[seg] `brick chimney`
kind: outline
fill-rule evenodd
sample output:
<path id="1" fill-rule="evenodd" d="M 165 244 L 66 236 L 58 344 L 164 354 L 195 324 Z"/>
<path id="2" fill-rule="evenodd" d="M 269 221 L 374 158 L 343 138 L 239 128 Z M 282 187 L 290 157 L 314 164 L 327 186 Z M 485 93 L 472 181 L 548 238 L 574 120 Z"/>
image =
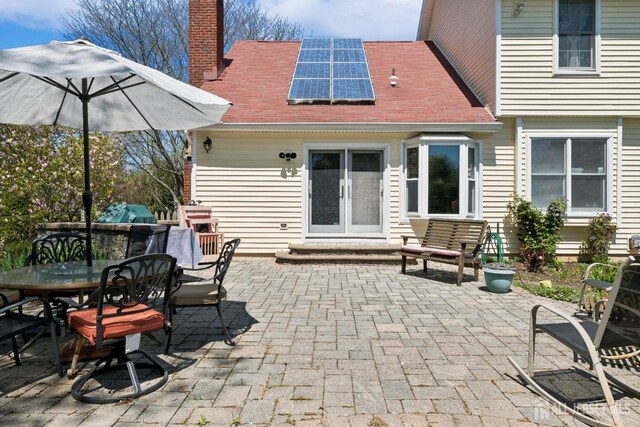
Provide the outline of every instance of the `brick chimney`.
<path id="1" fill-rule="evenodd" d="M 223 21 L 223 0 L 189 0 L 189 83 L 194 86 L 199 87 L 207 80 L 215 80 L 220 74 L 224 68 L 223 57 L 224 52 Z"/>

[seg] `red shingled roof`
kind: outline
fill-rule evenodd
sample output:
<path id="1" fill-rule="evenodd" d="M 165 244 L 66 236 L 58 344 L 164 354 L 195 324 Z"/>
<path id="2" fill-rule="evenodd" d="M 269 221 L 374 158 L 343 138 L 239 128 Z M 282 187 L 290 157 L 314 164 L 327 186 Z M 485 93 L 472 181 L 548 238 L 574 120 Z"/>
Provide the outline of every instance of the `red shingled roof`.
<path id="1" fill-rule="evenodd" d="M 494 123 L 494 119 L 462 81 L 433 44 L 422 41 L 410 42 L 364 42 L 376 99 L 374 105 L 288 105 L 287 98 L 300 44 L 296 42 L 239 41 L 235 43 L 226 56 L 231 62 L 217 81 L 204 82 L 202 88 L 231 101 L 233 105 L 223 117 L 223 123 L 416 123 Z M 397 89 L 389 86 L 389 77 L 394 67 L 399 78 Z"/>

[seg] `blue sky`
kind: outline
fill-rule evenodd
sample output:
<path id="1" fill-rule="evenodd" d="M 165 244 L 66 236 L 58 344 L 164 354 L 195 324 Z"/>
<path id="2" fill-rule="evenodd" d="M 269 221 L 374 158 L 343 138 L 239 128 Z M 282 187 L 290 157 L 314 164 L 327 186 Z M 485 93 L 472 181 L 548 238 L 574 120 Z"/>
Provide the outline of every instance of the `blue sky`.
<path id="1" fill-rule="evenodd" d="M 415 40 L 418 20 L 422 0 L 255 0 L 271 11 L 302 25 L 307 33 L 317 36 L 348 37 L 358 37 L 368 40 Z M 52 40 L 62 40 L 60 16 L 67 9 L 75 7 L 75 0 L 0 0 L 0 49 L 47 43 Z"/>

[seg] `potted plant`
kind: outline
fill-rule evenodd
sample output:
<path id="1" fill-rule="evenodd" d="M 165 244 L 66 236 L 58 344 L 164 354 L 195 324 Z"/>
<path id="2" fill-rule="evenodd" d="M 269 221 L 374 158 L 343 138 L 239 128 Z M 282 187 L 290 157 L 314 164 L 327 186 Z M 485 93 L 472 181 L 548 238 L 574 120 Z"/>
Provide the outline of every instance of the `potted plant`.
<path id="1" fill-rule="evenodd" d="M 504 293 L 508 292 L 511 286 L 516 270 L 514 267 L 501 263 L 487 263 L 482 268 L 484 275 L 486 285 L 490 292 L 497 293 Z"/>

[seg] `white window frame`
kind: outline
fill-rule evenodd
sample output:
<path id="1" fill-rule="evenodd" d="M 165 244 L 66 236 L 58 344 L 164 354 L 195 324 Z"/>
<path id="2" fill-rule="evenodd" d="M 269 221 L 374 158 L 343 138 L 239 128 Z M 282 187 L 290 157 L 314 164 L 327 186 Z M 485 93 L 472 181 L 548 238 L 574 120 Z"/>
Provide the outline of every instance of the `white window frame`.
<path id="1" fill-rule="evenodd" d="M 553 45 L 553 71 L 554 75 L 583 76 L 592 76 L 601 74 L 601 0 L 595 0 L 595 23 L 594 46 L 594 63 L 592 68 L 575 68 L 559 67 L 559 0 L 554 0 Z"/>
<path id="2" fill-rule="evenodd" d="M 613 134 L 566 133 L 534 133 L 527 135 L 526 142 L 526 196 L 527 200 L 531 200 L 532 196 L 531 185 L 532 178 L 531 174 L 532 168 L 532 145 L 536 139 L 565 139 L 567 143 L 565 150 L 565 179 L 567 202 L 567 215 L 570 217 L 589 217 L 602 213 L 613 214 L 613 194 L 614 190 L 613 171 L 614 166 L 613 161 Z M 605 211 L 593 210 L 595 211 L 573 211 L 571 207 L 572 198 L 571 187 L 572 182 L 571 161 L 571 139 L 599 139 L 606 140 L 605 164 L 606 166 L 606 190 Z"/>
<path id="3" fill-rule="evenodd" d="M 406 222 L 410 219 L 435 217 L 444 218 L 470 218 L 477 219 L 481 217 L 482 185 L 482 141 L 476 140 L 463 135 L 421 135 L 401 142 L 400 188 L 400 214 L 401 222 Z M 428 149 L 429 145 L 455 145 L 460 146 L 459 173 L 459 214 L 428 214 Z M 418 207 L 418 213 L 407 213 L 407 179 L 406 175 L 407 165 L 407 148 L 419 147 Z M 468 213 L 468 206 L 469 190 L 467 177 L 468 171 L 468 151 L 465 149 L 472 145 L 475 149 L 475 180 L 476 184 L 475 199 L 475 214 Z"/>

